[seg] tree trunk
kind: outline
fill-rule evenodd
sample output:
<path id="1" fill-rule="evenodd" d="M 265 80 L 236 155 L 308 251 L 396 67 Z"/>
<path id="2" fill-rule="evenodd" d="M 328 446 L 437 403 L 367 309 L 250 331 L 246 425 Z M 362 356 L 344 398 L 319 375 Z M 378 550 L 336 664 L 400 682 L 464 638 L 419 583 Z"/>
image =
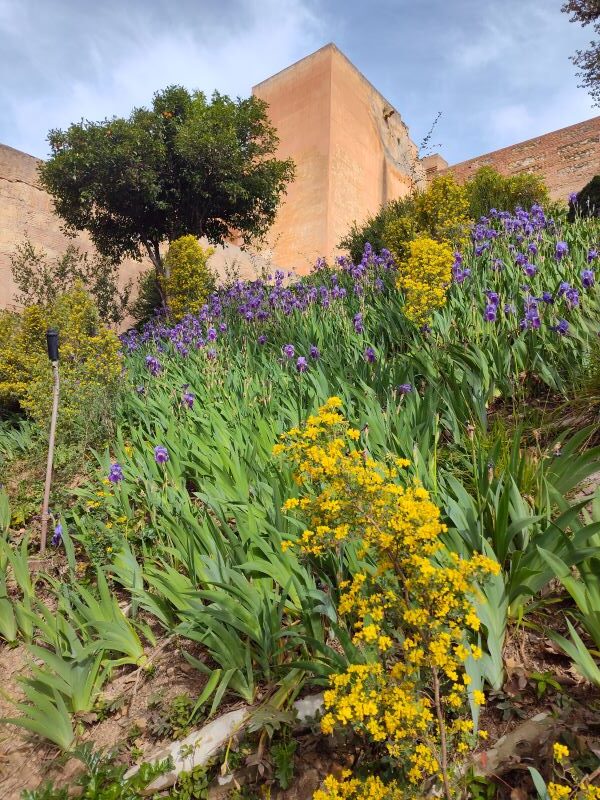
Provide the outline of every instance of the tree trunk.
<path id="1" fill-rule="evenodd" d="M 168 308 L 167 298 L 163 281 L 166 276 L 164 265 L 160 252 L 159 242 L 155 241 L 145 241 L 144 244 L 149 257 L 154 267 L 156 280 L 164 310 Z"/>

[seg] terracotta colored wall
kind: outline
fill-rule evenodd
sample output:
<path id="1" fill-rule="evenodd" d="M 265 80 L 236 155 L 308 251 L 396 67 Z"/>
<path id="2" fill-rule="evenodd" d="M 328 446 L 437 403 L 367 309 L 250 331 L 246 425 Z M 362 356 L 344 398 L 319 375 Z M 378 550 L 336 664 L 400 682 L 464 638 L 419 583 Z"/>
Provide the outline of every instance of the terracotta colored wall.
<path id="1" fill-rule="evenodd" d="M 416 149 L 400 116 L 334 45 L 330 44 L 254 87 L 252 93 L 269 103 L 269 115 L 280 136 L 279 157 L 294 157 L 298 173 L 267 239 L 276 263 L 301 273 L 308 272 L 318 256 L 334 257 L 339 241 L 354 220 L 361 221 L 387 200 L 407 194 L 411 180 L 411 168 L 420 182 L 425 173 L 416 159 Z"/>
<path id="2" fill-rule="evenodd" d="M 535 172 L 543 175 L 552 198 L 566 200 L 570 192 L 577 192 L 595 175 L 600 173 L 600 116 L 478 157 L 449 167 L 461 182 L 472 176 L 476 170 L 483 166 L 490 165 L 504 175 L 512 175 L 524 172 Z"/>
<path id="3" fill-rule="evenodd" d="M 400 115 L 336 47 L 332 47 L 331 100 L 331 129 L 328 231 L 325 254 L 329 257 L 338 251 L 337 246 L 353 221 L 361 222 L 385 203 L 409 193 L 413 185 L 421 185 L 425 178 L 424 170 L 417 158 L 417 147 L 410 139 L 408 130 Z"/>
<path id="4" fill-rule="evenodd" d="M 328 209 L 327 204 L 329 180 L 328 170 L 330 141 L 331 88 L 331 49 L 322 49 L 254 87 L 253 94 L 269 103 L 269 115 L 277 130 L 280 140 L 278 156 L 282 158 L 292 157 L 296 165 L 296 176 L 288 191 L 275 223 L 268 234 L 267 242 L 276 263 L 306 273 L 326 246 Z"/>

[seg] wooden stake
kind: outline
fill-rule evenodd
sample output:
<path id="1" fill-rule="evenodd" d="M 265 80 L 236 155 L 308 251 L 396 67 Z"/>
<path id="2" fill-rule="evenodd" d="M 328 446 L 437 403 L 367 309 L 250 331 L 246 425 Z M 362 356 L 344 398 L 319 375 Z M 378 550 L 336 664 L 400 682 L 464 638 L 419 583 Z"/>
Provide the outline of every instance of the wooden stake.
<path id="1" fill-rule="evenodd" d="M 41 525 L 40 553 L 44 553 L 46 548 L 49 515 L 48 511 L 53 467 L 53 458 L 59 397 L 59 375 L 58 360 L 52 362 L 54 384 L 53 391 L 53 400 L 51 420 L 47 463 Z"/>

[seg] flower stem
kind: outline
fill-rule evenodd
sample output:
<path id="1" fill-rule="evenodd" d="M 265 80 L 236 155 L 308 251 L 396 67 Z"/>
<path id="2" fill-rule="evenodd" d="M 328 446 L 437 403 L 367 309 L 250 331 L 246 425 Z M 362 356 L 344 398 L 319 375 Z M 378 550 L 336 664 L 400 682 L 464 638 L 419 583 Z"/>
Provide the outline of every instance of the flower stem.
<path id="1" fill-rule="evenodd" d="M 442 777 L 445 800 L 451 800 L 451 795 L 448 777 L 447 760 L 447 751 L 446 730 L 440 696 L 440 685 L 437 667 L 433 667 L 434 700 L 437 716 L 440 735 L 441 755 L 441 761 L 440 765 L 442 773 Z"/>

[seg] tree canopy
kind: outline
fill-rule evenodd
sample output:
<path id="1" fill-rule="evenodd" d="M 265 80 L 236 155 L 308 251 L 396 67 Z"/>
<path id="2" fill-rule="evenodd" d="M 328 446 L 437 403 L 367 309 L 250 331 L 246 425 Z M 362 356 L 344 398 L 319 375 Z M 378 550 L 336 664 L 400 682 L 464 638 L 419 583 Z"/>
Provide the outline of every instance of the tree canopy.
<path id="1" fill-rule="evenodd" d="M 71 231 L 87 230 L 99 252 L 117 262 L 128 256 L 137 259 L 146 251 L 160 276 L 165 271 L 159 245 L 187 234 L 203 236 L 220 245 L 230 234 L 239 235 L 246 244 L 261 238 L 273 221 L 281 199 L 294 173 L 294 162 L 275 158 L 278 137 L 268 118 L 266 102 L 254 97 L 235 100 L 215 92 L 209 102 L 203 92 L 189 92 L 181 86 L 172 86 L 154 96 L 151 109 L 135 108 L 127 119 L 116 117 L 99 122 L 81 121 L 64 130 L 51 130 L 48 136 L 52 156 L 39 168 L 42 185 L 52 195 L 56 210 Z"/>
<path id="2" fill-rule="evenodd" d="M 595 101 L 596 105 L 600 105 L 600 41 L 590 41 L 589 49 L 576 51 L 575 55 L 571 59 L 579 71 L 578 76 L 582 81 L 581 86 L 589 91 Z M 600 36 L 600 0 L 569 0 L 563 4 L 561 11 L 570 14 L 570 21 L 579 23 L 584 27 L 591 24 L 595 34 Z"/>

